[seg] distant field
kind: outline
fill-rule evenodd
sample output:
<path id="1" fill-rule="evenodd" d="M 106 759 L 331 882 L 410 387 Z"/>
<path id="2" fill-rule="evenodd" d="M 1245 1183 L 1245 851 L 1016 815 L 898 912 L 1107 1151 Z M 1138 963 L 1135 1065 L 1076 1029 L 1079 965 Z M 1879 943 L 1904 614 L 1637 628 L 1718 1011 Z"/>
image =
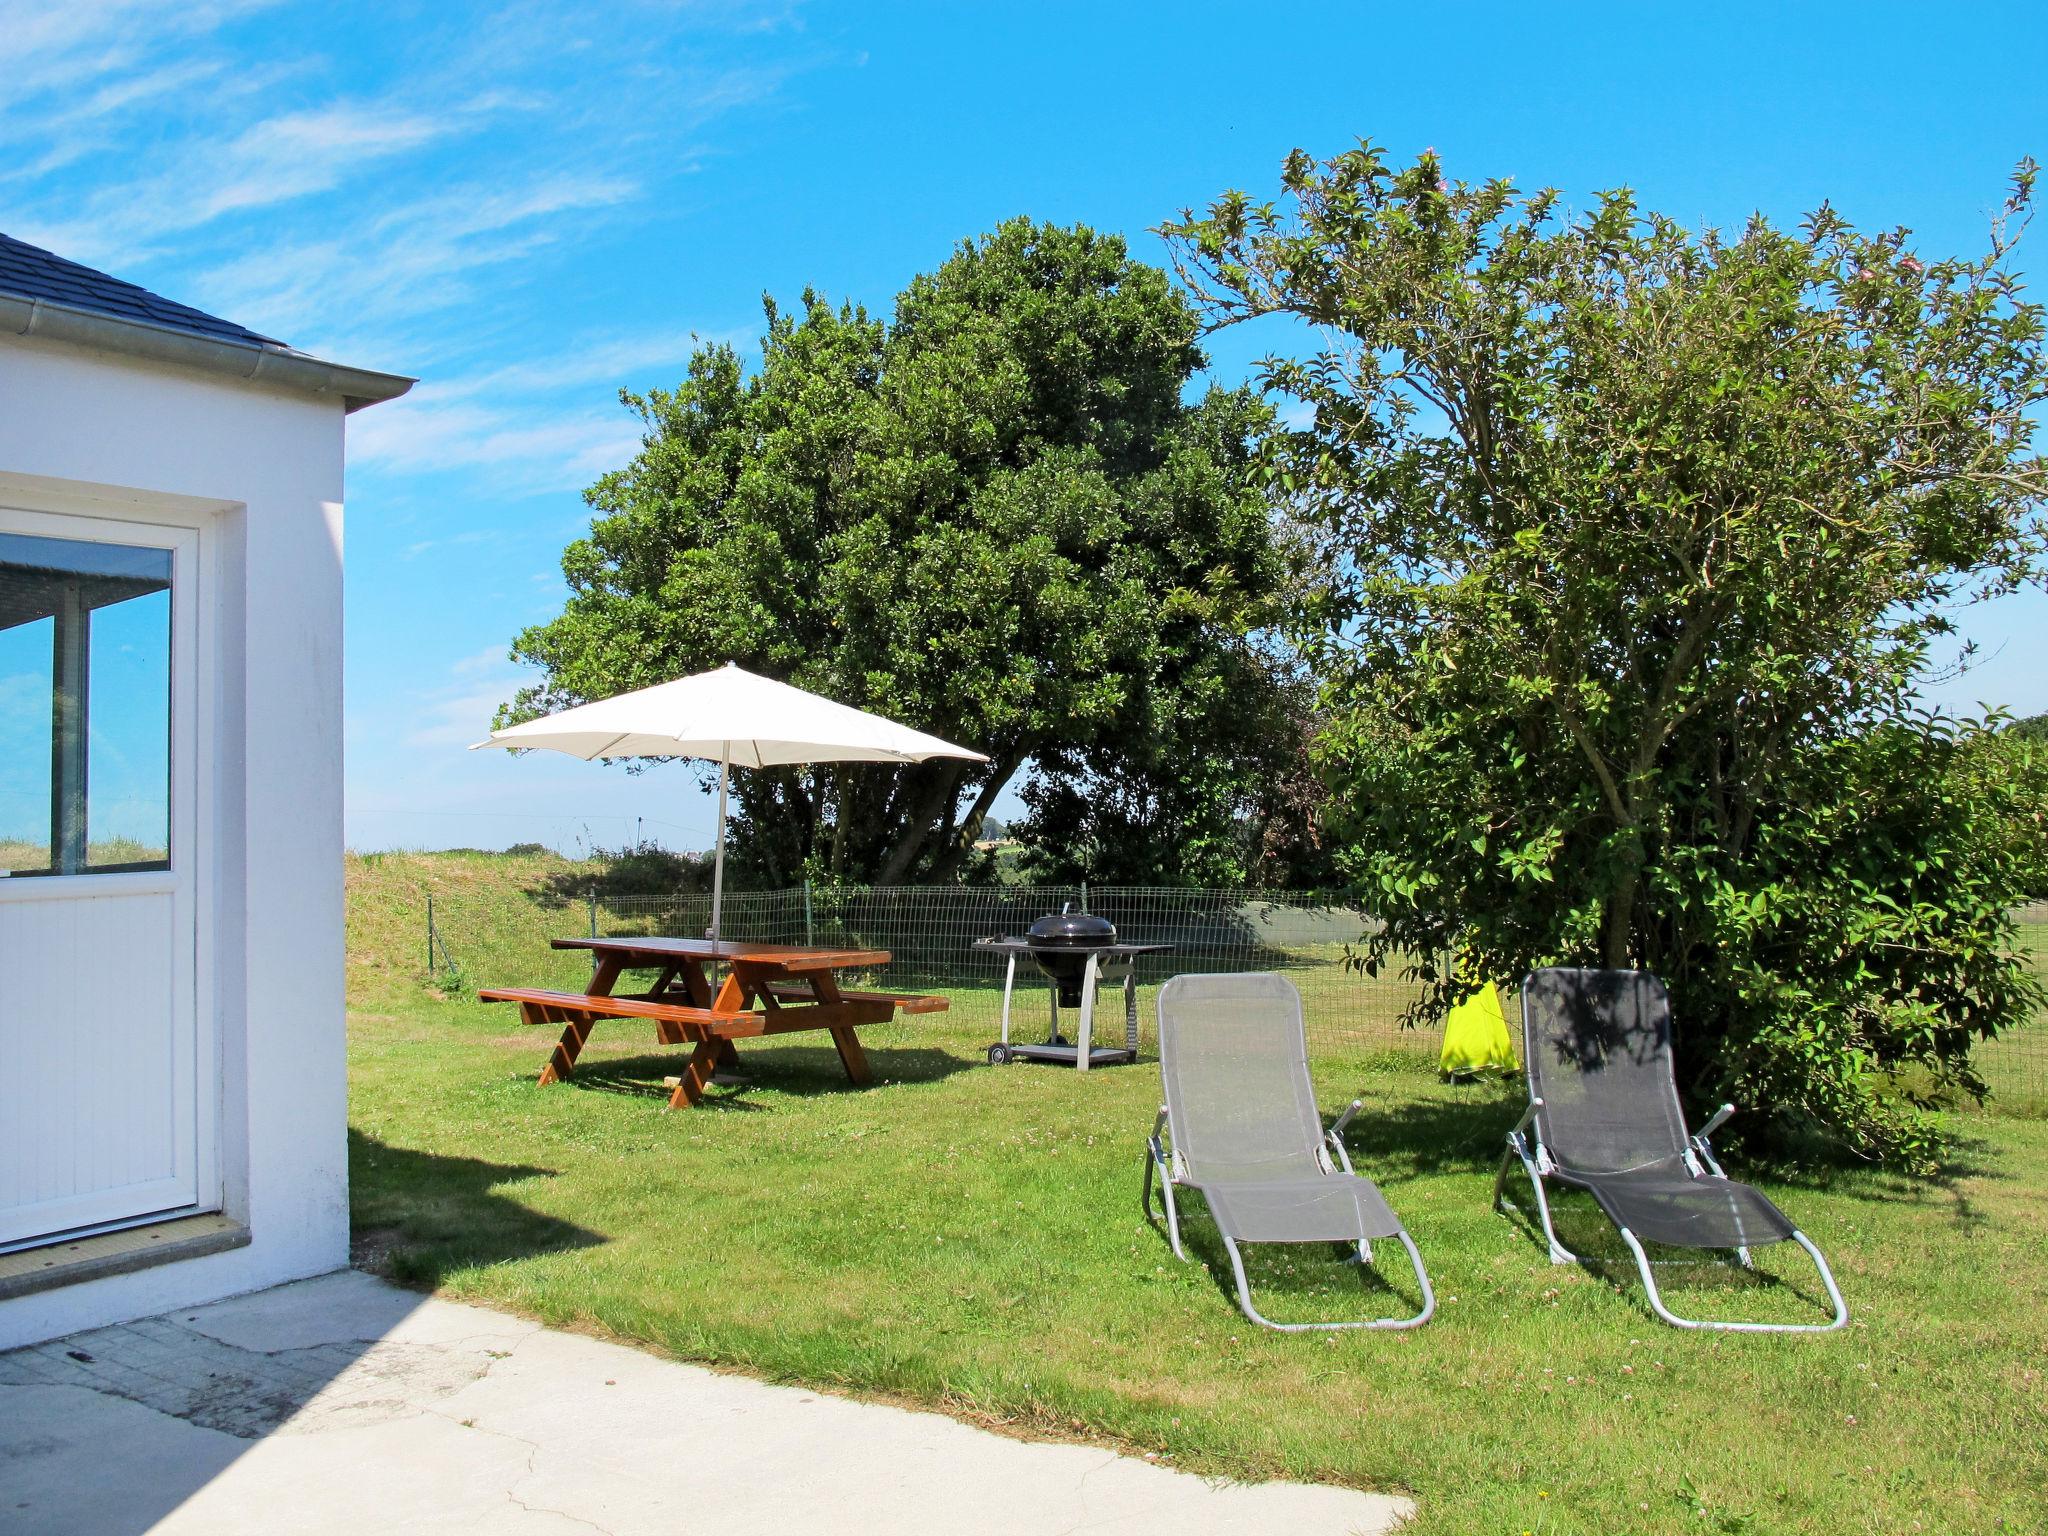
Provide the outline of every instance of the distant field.
<path id="1" fill-rule="evenodd" d="M 161 845 L 147 845 L 128 838 L 111 838 L 90 842 L 87 849 L 87 866 L 127 864 L 161 861 L 168 856 Z M 0 840 L 0 870 L 40 871 L 49 869 L 50 851 L 48 842 Z"/>

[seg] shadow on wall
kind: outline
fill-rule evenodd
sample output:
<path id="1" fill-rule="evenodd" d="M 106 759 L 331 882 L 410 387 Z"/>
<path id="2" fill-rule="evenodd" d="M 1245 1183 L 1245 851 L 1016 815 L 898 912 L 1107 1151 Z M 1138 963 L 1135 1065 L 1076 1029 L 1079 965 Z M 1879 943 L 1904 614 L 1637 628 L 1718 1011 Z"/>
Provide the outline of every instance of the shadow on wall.
<path id="1" fill-rule="evenodd" d="M 355 1267 L 408 1284 L 431 1286 L 452 1270 L 599 1245 L 604 1236 L 540 1211 L 502 1192 L 512 1185 L 554 1177 L 555 1169 L 502 1164 L 393 1146 L 352 1128 L 349 1137 L 352 1234 L 351 1261 Z"/>

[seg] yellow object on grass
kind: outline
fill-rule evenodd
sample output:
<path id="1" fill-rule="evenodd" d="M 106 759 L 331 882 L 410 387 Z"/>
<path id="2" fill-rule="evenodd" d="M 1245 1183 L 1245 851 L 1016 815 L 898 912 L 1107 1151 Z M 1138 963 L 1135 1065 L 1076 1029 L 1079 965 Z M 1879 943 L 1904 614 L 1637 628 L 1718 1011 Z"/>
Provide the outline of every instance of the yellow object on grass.
<path id="1" fill-rule="evenodd" d="M 1484 985 L 1454 1005 L 1446 1019 L 1440 1062 L 1441 1070 L 1450 1076 L 1492 1071 L 1515 1072 L 1518 1066 L 1496 987 Z"/>

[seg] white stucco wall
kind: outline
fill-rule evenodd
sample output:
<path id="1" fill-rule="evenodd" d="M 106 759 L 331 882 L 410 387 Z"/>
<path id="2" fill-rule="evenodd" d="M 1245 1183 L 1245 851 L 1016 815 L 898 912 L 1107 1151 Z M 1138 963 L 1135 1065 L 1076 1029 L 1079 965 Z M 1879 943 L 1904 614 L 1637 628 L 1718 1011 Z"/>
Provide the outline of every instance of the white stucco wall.
<path id="1" fill-rule="evenodd" d="M 201 743 L 201 837 L 213 849 L 214 887 L 200 908 L 202 1005 L 215 1020 L 220 1080 L 220 1181 L 225 1212 L 248 1225 L 253 1241 L 241 1249 L 0 1302 L 0 1348 L 339 1268 L 347 1258 L 342 866 L 342 498 L 344 419 L 341 404 L 47 343 L 0 338 L 0 505 L 206 527 L 214 562 L 216 654 L 202 657 L 201 687 L 214 686 L 215 740 Z M 82 1002 L 95 978 L 80 977 Z"/>

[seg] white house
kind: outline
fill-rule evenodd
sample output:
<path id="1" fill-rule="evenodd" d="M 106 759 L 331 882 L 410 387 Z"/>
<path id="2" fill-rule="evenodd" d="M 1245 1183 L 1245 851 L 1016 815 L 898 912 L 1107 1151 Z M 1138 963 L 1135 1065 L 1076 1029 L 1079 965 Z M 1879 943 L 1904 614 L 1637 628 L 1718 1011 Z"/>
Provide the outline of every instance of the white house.
<path id="1" fill-rule="evenodd" d="M 342 503 L 345 413 L 403 394 L 412 380 L 333 364 L 0 235 L 0 1349 L 341 1267 L 347 1255 L 342 877 Z"/>

